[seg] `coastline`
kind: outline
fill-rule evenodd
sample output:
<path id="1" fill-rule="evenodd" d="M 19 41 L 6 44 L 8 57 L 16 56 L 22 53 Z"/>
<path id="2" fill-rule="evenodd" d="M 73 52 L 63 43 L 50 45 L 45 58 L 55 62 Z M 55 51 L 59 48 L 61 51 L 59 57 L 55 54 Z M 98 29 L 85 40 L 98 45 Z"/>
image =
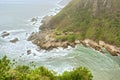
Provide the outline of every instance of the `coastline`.
<path id="1" fill-rule="evenodd" d="M 106 43 L 103 41 L 99 41 L 98 43 L 90 39 L 78 40 L 73 41 L 75 42 L 63 41 L 58 41 L 51 37 L 50 36 L 50 35 L 52 31 L 53 30 L 49 31 L 51 30 L 46 31 L 48 30 L 44 31 L 39 32 L 41 33 L 32 33 L 30 37 L 29 36 L 28 41 L 32 41 L 32 43 L 37 45 L 38 46 L 42 49 L 47 50 L 51 50 L 55 48 L 61 47 L 64 48 L 68 48 L 68 46 L 74 47 L 78 44 L 81 44 L 85 46 L 86 47 L 91 47 L 96 50 L 102 53 L 104 53 L 103 47 L 104 48 L 113 56 L 118 56 L 119 53 L 120 55 L 120 48 L 115 46 L 116 45 L 111 45 L 107 43 Z"/>
<path id="2" fill-rule="evenodd" d="M 96 50 L 102 53 L 104 53 L 103 48 L 104 48 L 113 56 L 118 56 L 119 53 L 120 55 L 120 48 L 114 45 L 109 44 L 103 41 L 99 40 L 99 42 L 96 42 L 90 39 L 78 40 L 77 38 L 76 40 L 71 42 L 66 40 L 64 41 L 60 40 L 56 40 L 53 36 L 54 31 L 53 31 L 54 29 L 49 27 L 49 28 L 45 26 L 46 27 L 42 26 L 41 25 L 40 30 L 39 32 L 34 32 L 29 36 L 27 40 L 32 42 L 32 43 L 37 45 L 38 46 L 42 49 L 47 50 L 51 50 L 55 48 L 61 47 L 66 48 L 69 46 L 74 47 L 78 44 L 81 44 L 85 46 L 86 47 L 91 47 Z M 43 24 L 47 25 L 49 23 L 53 16 L 45 16 L 42 21 Z"/>
<path id="3" fill-rule="evenodd" d="M 100 53 L 104 53 L 105 52 L 101 49 L 105 48 L 112 56 L 118 56 L 119 53 L 120 55 L 120 47 L 114 46 L 116 45 L 109 44 L 106 42 L 99 40 L 99 42 L 96 42 L 90 39 L 79 40 L 77 39 L 71 42 L 66 40 L 65 41 L 57 40 L 53 37 L 54 29 L 54 27 L 53 29 L 51 25 L 51 27 L 47 27 L 51 20 L 54 15 L 50 16 L 46 15 L 45 18 L 44 16 L 41 22 L 42 24 L 39 28 L 39 32 L 34 32 L 29 36 L 27 40 L 30 41 L 32 41 L 32 43 L 37 45 L 38 46 L 42 49 L 48 50 L 52 50 L 54 48 L 60 47 L 67 48 L 69 46 L 75 47 L 77 44 L 82 44 L 86 47 L 91 47 L 96 50 L 102 52 Z M 59 2 L 58 0 L 58 5 L 63 1 L 64 3 L 64 0 L 61 0 Z M 65 0 L 66 1 L 68 0 Z"/>

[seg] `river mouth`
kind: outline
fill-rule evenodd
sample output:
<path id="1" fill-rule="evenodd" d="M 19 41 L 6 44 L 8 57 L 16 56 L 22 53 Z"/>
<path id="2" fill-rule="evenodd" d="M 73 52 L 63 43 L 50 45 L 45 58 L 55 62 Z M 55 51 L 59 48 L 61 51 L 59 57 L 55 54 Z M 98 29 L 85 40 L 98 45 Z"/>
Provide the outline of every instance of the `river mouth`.
<path id="1" fill-rule="evenodd" d="M 106 51 L 105 55 L 89 47 L 85 47 L 81 45 L 78 45 L 74 48 L 70 47 L 70 46 L 66 49 L 60 48 L 54 49 L 50 51 L 40 50 L 39 49 L 37 46 L 26 40 L 29 35 L 34 31 L 38 31 L 38 25 L 43 16 L 47 15 L 56 14 L 57 12 L 54 13 L 55 10 L 59 8 L 58 7 L 56 4 L 57 0 L 54 0 L 50 2 L 44 2 L 44 4 L 40 5 L 35 5 L 32 7 L 30 7 L 27 3 L 28 7 L 24 7 L 27 5 L 13 5 L 9 4 L 5 5 L 0 5 L 0 9 L 4 11 L 2 12 L 0 12 L 0 34 L 2 34 L 2 32 L 6 31 L 11 34 L 10 35 L 4 38 L 0 37 L 0 57 L 2 57 L 5 55 L 7 55 L 11 60 L 15 59 L 16 60 L 18 65 L 21 64 L 29 65 L 30 62 L 35 62 L 33 63 L 37 66 L 45 66 L 50 69 L 54 70 L 59 73 L 61 73 L 66 70 L 70 70 L 74 68 L 74 67 L 83 66 L 87 67 L 92 71 L 94 78 L 94 80 L 119 80 L 120 72 L 120 56 L 112 56 Z M 37 24 L 35 25 L 31 25 L 31 21 L 30 23 L 31 18 L 35 17 L 38 16 L 39 20 Z M 17 37 L 19 40 L 19 41 L 15 43 L 8 42 L 12 39 L 13 39 Z M 27 52 L 27 50 L 31 50 L 32 53 L 28 55 Z M 29 15 L 26 11 L 29 9 Z M 5 15 L 8 14 L 10 15 Z M 44 0 L 46 1 L 48 0 Z"/>

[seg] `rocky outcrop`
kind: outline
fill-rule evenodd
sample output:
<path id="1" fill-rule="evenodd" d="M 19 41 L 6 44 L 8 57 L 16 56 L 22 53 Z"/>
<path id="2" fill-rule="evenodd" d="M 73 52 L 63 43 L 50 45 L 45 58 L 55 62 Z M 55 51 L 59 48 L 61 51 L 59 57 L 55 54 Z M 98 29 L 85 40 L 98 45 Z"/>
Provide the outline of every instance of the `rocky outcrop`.
<path id="1" fill-rule="evenodd" d="M 41 25 L 39 29 L 42 30 L 51 29 L 53 27 L 51 26 L 50 26 L 52 22 L 51 21 L 51 20 L 53 16 L 51 16 L 53 15 L 49 16 L 48 15 L 44 17 L 41 22 L 42 23 L 42 27 Z"/>
<path id="2" fill-rule="evenodd" d="M 89 39 L 86 39 L 82 41 L 82 44 L 86 46 L 89 46 L 95 49 L 96 50 L 101 51 L 101 48 L 99 44 L 94 41 Z"/>
<path id="3" fill-rule="evenodd" d="M 94 41 L 89 39 L 86 39 L 82 41 L 82 43 L 83 45 L 88 47 L 88 46 L 93 48 L 98 51 L 103 52 L 105 51 L 102 51 L 102 48 L 104 48 L 113 56 L 118 56 L 116 55 L 120 54 L 120 48 L 113 45 L 108 44 L 103 41 L 99 41 L 99 43 L 98 43 Z"/>
<path id="4" fill-rule="evenodd" d="M 60 47 L 67 48 L 68 46 L 68 42 L 53 42 L 49 41 L 45 43 L 41 43 L 37 45 L 41 47 L 40 48 L 48 50 L 50 50 L 54 48 Z"/>
<path id="5" fill-rule="evenodd" d="M 76 44 L 80 44 L 81 43 L 79 39 L 78 41 L 76 38 L 75 43 Z"/>
<path id="6" fill-rule="evenodd" d="M 33 41 L 31 42 L 33 43 L 40 47 L 41 49 L 50 50 L 54 48 L 60 47 L 67 48 L 69 46 L 75 47 L 75 45 L 80 43 L 80 41 L 79 40 L 75 40 L 75 42 L 71 42 L 67 41 L 56 40 L 55 38 L 51 37 L 51 35 L 52 31 L 48 30 L 44 31 L 42 31 L 37 33 L 33 33 L 29 36 L 27 40 L 29 41 Z"/>
<path id="7" fill-rule="evenodd" d="M 42 38 L 43 39 L 38 38 L 40 39 L 36 38 L 38 39 L 33 39 L 32 42 L 33 43 L 40 47 L 41 49 L 50 50 L 54 48 L 60 47 L 67 48 L 69 46 L 75 47 L 75 43 L 74 42 L 62 41 L 57 41 L 54 39 L 49 37 L 49 35 L 45 36 L 44 35 L 44 39 Z"/>
<path id="8" fill-rule="evenodd" d="M 31 54 L 32 53 L 31 50 L 27 50 L 27 55 Z"/>
<path id="9" fill-rule="evenodd" d="M 38 18 L 39 17 L 35 17 L 31 19 L 31 22 L 36 22 Z"/>
<path id="10" fill-rule="evenodd" d="M 27 39 L 27 41 L 33 41 L 31 40 L 36 39 L 37 35 L 36 37 L 36 33 L 32 32 L 31 34 Z"/>
<path id="11" fill-rule="evenodd" d="M 17 38 L 15 38 L 9 41 L 12 43 L 15 43 L 20 40 Z"/>
<path id="12" fill-rule="evenodd" d="M 6 37 L 10 35 L 10 33 L 9 33 L 5 31 L 5 32 L 2 33 L 1 37 L 5 38 Z"/>
<path id="13" fill-rule="evenodd" d="M 99 41 L 99 45 L 102 47 L 104 47 L 107 51 L 111 53 L 111 55 L 116 56 L 119 54 L 120 54 L 120 48 L 113 45 L 108 44 L 103 41 Z"/>
<path id="14" fill-rule="evenodd" d="M 111 55 L 116 56 L 119 54 L 120 54 L 120 48 L 106 43 L 103 41 L 99 41 L 98 43 L 90 39 L 86 39 L 81 41 L 80 40 L 76 40 L 73 42 L 66 41 L 62 41 L 56 40 L 50 36 L 51 32 L 52 31 L 40 31 L 42 32 L 34 33 L 34 31 L 28 39 L 28 41 L 32 41 L 32 43 L 33 43 L 40 47 L 41 49 L 50 50 L 54 48 L 60 47 L 67 48 L 69 46 L 75 47 L 76 44 L 81 44 L 81 42 L 84 46 L 89 47 L 91 47 L 98 51 L 102 52 L 103 53 L 105 52 L 101 49 L 104 48 L 111 54 Z"/>
<path id="15" fill-rule="evenodd" d="M 38 19 L 38 17 L 35 17 L 31 19 L 31 21 L 33 25 L 37 23 Z"/>

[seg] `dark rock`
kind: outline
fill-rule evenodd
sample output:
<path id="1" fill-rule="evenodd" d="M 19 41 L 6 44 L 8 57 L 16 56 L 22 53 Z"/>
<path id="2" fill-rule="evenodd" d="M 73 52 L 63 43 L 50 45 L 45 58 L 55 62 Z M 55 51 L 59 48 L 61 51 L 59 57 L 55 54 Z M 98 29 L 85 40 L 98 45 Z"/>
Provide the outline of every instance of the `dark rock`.
<path id="1" fill-rule="evenodd" d="M 33 52 L 33 56 L 36 56 L 35 52 L 34 54 Z"/>
<path id="2" fill-rule="evenodd" d="M 31 50 L 27 50 L 27 55 L 31 54 L 32 53 Z"/>
<path id="3" fill-rule="evenodd" d="M 11 34 L 9 34 L 9 33 L 5 31 L 6 32 L 3 32 L 1 36 L 4 38 L 5 37 Z"/>
<path id="4" fill-rule="evenodd" d="M 32 41 L 32 40 L 36 39 L 37 35 L 36 37 L 36 33 L 32 32 L 32 33 L 27 39 L 27 41 Z"/>
<path id="5" fill-rule="evenodd" d="M 13 38 L 15 39 L 10 40 L 10 42 L 15 43 L 20 40 L 17 38 Z"/>
<path id="6" fill-rule="evenodd" d="M 33 25 L 37 23 L 38 19 L 38 17 L 34 17 L 36 18 L 32 18 L 31 21 Z"/>
<path id="7" fill-rule="evenodd" d="M 37 21 L 37 17 L 33 18 L 32 17 L 31 22 L 36 22 Z"/>

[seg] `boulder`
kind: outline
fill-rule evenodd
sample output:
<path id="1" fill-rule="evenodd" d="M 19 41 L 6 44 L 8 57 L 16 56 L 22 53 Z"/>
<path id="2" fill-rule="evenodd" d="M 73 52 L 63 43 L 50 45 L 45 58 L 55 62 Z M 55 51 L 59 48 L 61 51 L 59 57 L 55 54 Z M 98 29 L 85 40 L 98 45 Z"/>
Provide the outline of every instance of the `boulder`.
<path id="1" fill-rule="evenodd" d="M 84 46 L 88 47 L 89 46 L 89 42 L 92 41 L 90 39 L 86 39 L 82 41 L 81 41 Z"/>
<path id="2" fill-rule="evenodd" d="M 35 17 L 31 19 L 32 26 L 33 25 L 35 25 L 37 23 L 38 19 L 38 17 Z"/>
<path id="3" fill-rule="evenodd" d="M 108 44 L 103 41 L 99 41 L 99 45 L 102 47 L 103 47 L 113 56 L 118 56 L 116 55 L 120 54 L 120 49 L 117 47 L 113 45 Z"/>
<path id="4" fill-rule="evenodd" d="M 6 32 L 3 32 L 1 36 L 4 38 L 5 37 L 11 34 L 9 33 L 5 31 Z"/>
<path id="5" fill-rule="evenodd" d="M 68 45 L 72 47 L 75 47 L 76 44 L 73 42 L 69 42 Z"/>
<path id="6" fill-rule="evenodd" d="M 27 50 L 27 55 L 31 54 L 32 53 L 31 50 Z"/>
<path id="7" fill-rule="evenodd" d="M 36 22 L 38 18 L 39 17 L 34 17 L 36 18 L 32 18 L 31 21 L 32 22 Z"/>
<path id="8" fill-rule="evenodd" d="M 68 46 L 68 42 L 66 41 L 67 42 L 64 42 L 60 45 L 64 48 L 67 48 Z M 58 47 L 59 47 L 59 46 L 58 45 Z"/>
<path id="9" fill-rule="evenodd" d="M 103 41 L 99 41 L 99 45 L 102 47 L 104 47 L 106 43 Z"/>
<path id="10" fill-rule="evenodd" d="M 95 49 L 96 50 L 101 51 L 101 46 L 100 48 L 99 44 L 94 41 L 89 39 L 86 39 L 82 41 L 82 43 L 83 45 L 88 47 L 89 46 Z"/>
<path id="11" fill-rule="evenodd" d="M 75 44 L 80 44 L 80 40 L 75 40 Z"/>
<path id="12" fill-rule="evenodd" d="M 120 54 L 120 51 L 118 47 L 112 45 L 106 44 L 105 47 L 108 52 L 110 52 L 111 55 L 116 56 L 119 54 Z"/>
<path id="13" fill-rule="evenodd" d="M 99 44 L 94 41 L 91 40 L 89 43 L 90 46 L 96 50 L 101 51 L 101 46 L 100 48 Z"/>
<path id="14" fill-rule="evenodd" d="M 10 42 L 15 43 L 20 40 L 17 38 L 13 38 L 15 39 L 10 40 Z"/>
<path id="15" fill-rule="evenodd" d="M 83 41 L 81 41 L 81 43 L 83 46 L 88 47 L 88 45 L 85 45 L 87 44 Z"/>
<path id="16" fill-rule="evenodd" d="M 63 45 L 61 41 L 57 41 L 59 42 L 55 42 L 56 47 L 62 47 L 62 45 Z"/>
<path id="17" fill-rule="evenodd" d="M 32 32 L 32 33 L 27 39 L 27 41 L 32 41 L 32 40 L 36 39 L 37 35 L 36 37 L 36 33 Z"/>

